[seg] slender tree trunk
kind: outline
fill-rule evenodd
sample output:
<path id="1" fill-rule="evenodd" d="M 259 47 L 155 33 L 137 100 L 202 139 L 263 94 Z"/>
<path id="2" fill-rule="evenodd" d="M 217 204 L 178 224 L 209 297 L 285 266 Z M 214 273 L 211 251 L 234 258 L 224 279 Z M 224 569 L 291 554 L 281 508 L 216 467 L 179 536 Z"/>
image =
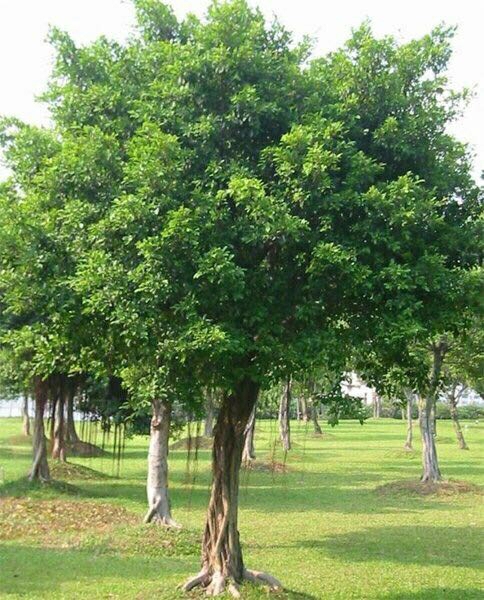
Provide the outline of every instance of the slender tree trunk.
<path id="1" fill-rule="evenodd" d="M 50 473 L 47 458 L 47 451 L 44 424 L 44 412 L 48 397 L 48 383 L 36 377 L 34 384 L 35 410 L 33 429 L 33 461 L 31 470 L 29 474 L 29 479 L 45 482 L 50 481 Z"/>
<path id="2" fill-rule="evenodd" d="M 302 420 L 304 423 L 308 423 L 310 419 L 309 409 L 307 400 L 304 396 L 300 396 L 299 400 Z"/>
<path id="3" fill-rule="evenodd" d="M 435 399 L 433 403 L 432 402 L 431 415 L 432 434 L 434 437 L 434 439 L 437 435 L 437 425 L 436 410 Z"/>
<path id="4" fill-rule="evenodd" d="M 49 450 L 51 454 L 52 452 L 54 443 L 55 433 L 56 413 L 58 396 L 56 390 L 56 377 L 51 376 L 48 381 L 48 396 L 50 400 L 50 414 L 48 426 L 49 428 Z"/>
<path id="5" fill-rule="evenodd" d="M 74 418 L 74 400 L 76 392 L 76 382 L 74 378 L 69 378 L 67 384 L 66 413 L 66 441 L 70 444 L 75 444 L 79 442 L 79 438 L 76 430 Z"/>
<path id="6" fill-rule="evenodd" d="M 152 405 L 152 416 L 150 430 L 150 439 L 148 455 L 148 466 L 147 485 L 148 511 L 144 519 L 145 523 L 154 522 L 173 527 L 180 527 L 172 518 L 168 488 L 168 449 L 171 415 L 171 403 L 153 400 Z"/>
<path id="7" fill-rule="evenodd" d="M 243 457 L 242 459 L 244 464 L 248 464 L 256 458 L 255 453 L 254 443 L 254 439 L 256 416 L 256 406 L 255 404 L 251 413 L 245 432 L 245 437 L 243 453 Z"/>
<path id="8" fill-rule="evenodd" d="M 413 421 L 412 417 L 413 409 L 413 394 L 410 390 L 406 393 L 407 401 L 406 411 L 407 429 L 407 434 L 406 441 L 404 447 L 407 450 L 413 450 Z"/>
<path id="9" fill-rule="evenodd" d="M 376 394 L 374 395 L 373 404 L 373 414 L 374 418 L 380 418 L 381 414 L 381 401 L 380 397 Z"/>
<path id="10" fill-rule="evenodd" d="M 435 412 L 435 405 L 441 381 L 441 373 L 444 357 L 448 347 L 446 341 L 442 340 L 438 343 L 432 343 L 432 356 L 433 360 L 429 386 L 425 398 L 419 397 L 419 422 L 422 441 L 422 454 L 423 470 L 421 482 L 440 482 L 442 478 L 438 462 L 437 452 L 435 442 L 435 426 L 434 422 Z"/>
<path id="11" fill-rule="evenodd" d="M 442 479 L 439 467 L 432 422 L 432 401 L 427 398 L 421 398 L 419 404 L 419 421 L 422 443 L 422 451 L 423 471 L 421 479 L 422 482 L 437 482 Z"/>
<path id="12" fill-rule="evenodd" d="M 317 435 L 322 435 L 322 430 L 320 425 L 318 421 L 316 404 L 312 403 L 310 410 L 312 422 L 313 422 L 314 432 Z"/>
<path id="13" fill-rule="evenodd" d="M 55 421 L 52 452 L 52 458 L 66 462 L 65 429 L 65 377 L 61 375 L 56 378 L 56 396 L 57 394 Z"/>
<path id="14" fill-rule="evenodd" d="M 280 400 L 279 417 L 280 438 L 282 443 L 283 449 L 288 452 L 291 448 L 290 431 L 290 407 L 292 394 L 291 393 L 291 378 L 288 377 L 284 387 L 283 393 Z"/>
<path id="15" fill-rule="evenodd" d="M 202 545 L 201 572 L 183 585 L 186 592 L 199 585 L 206 588 L 207 595 L 219 595 L 226 589 L 235 596 L 239 598 L 238 585 L 245 579 L 270 585 L 274 589 L 280 589 L 280 583 L 271 576 L 246 569 L 244 565 L 238 529 L 238 507 L 239 475 L 245 438 L 245 433 L 258 393 L 258 385 L 247 379 L 238 384 L 232 394 L 224 396 L 214 431 L 214 438 L 212 468 L 212 487 Z"/>
<path id="16" fill-rule="evenodd" d="M 213 390 L 209 390 L 206 397 L 205 406 L 204 434 L 205 437 L 213 437 L 214 406 L 214 394 Z"/>
<path id="17" fill-rule="evenodd" d="M 450 413 L 457 439 L 458 443 L 460 449 L 465 450 L 469 449 L 465 441 L 460 423 L 458 418 L 457 407 L 457 403 L 454 389 L 449 398 Z"/>
<path id="18" fill-rule="evenodd" d="M 22 409 L 22 430 L 24 435 L 30 436 L 30 423 L 29 410 L 28 395 L 24 394 L 23 398 Z"/>

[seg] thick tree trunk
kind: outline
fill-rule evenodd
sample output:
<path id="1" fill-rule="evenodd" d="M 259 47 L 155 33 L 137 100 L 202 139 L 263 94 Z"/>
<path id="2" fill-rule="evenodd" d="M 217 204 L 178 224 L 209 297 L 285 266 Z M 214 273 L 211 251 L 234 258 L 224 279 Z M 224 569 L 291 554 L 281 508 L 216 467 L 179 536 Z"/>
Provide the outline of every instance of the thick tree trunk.
<path id="1" fill-rule="evenodd" d="M 35 411 L 33 429 L 33 462 L 29 477 L 30 481 L 35 480 L 46 482 L 50 481 L 50 473 L 47 458 L 47 451 L 44 424 L 44 412 L 48 397 L 48 385 L 46 381 L 42 381 L 40 378 L 36 378 L 34 387 L 35 407 Z"/>
<path id="2" fill-rule="evenodd" d="M 57 378 L 56 385 L 56 396 L 57 394 L 55 421 L 53 441 L 52 452 L 52 458 L 66 462 L 65 429 L 65 379 L 62 375 Z"/>
<path id="3" fill-rule="evenodd" d="M 256 406 L 255 404 L 250 416 L 245 432 L 245 437 L 243 453 L 243 457 L 242 459 L 244 464 L 250 464 L 250 462 L 256 458 L 255 453 L 254 443 L 254 439 L 256 416 Z"/>
<path id="4" fill-rule="evenodd" d="M 172 518 L 168 488 L 168 449 L 171 415 L 171 403 L 153 400 L 152 405 L 152 416 L 150 430 L 150 439 L 148 455 L 148 466 L 147 485 L 148 511 L 144 519 L 145 523 L 153 522 L 172 527 L 180 527 Z"/>
<path id="5" fill-rule="evenodd" d="M 74 400 L 76 392 L 76 383 L 73 378 L 69 378 L 67 384 L 66 413 L 66 439 L 67 443 L 71 444 L 75 444 L 79 442 L 79 438 L 76 430 L 74 418 Z"/>
<path id="6" fill-rule="evenodd" d="M 469 449 L 465 441 L 460 423 L 458 418 L 457 407 L 457 403 L 454 390 L 449 398 L 450 412 L 459 447 L 460 449 L 465 450 Z"/>
<path id="7" fill-rule="evenodd" d="M 406 441 L 403 447 L 407 450 L 413 450 L 413 421 L 412 417 L 413 409 L 413 394 L 410 390 L 406 393 L 407 403 L 406 410 L 407 430 L 407 434 Z"/>
<path id="8" fill-rule="evenodd" d="M 202 545 L 202 567 L 200 573 L 185 584 L 184 589 L 188 591 L 199 585 L 206 588 L 207 595 L 217 595 L 223 593 L 225 589 L 236 597 L 241 597 L 237 587 L 244 579 L 269 585 L 274 589 L 281 589 L 280 583 L 271 576 L 246 569 L 244 565 L 238 530 L 238 506 L 239 476 L 246 429 L 257 398 L 258 385 L 247 379 L 238 385 L 232 394 L 224 396 L 214 431 L 214 441 L 212 457 L 212 485 Z"/>
<path id="9" fill-rule="evenodd" d="M 30 422 L 28 402 L 28 395 L 24 394 L 22 406 L 22 430 L 24 435 L 30 436 Z"/>
<path id="10" fill-rule="evenodd" d="M 214 406 L 214 394 L 213 390 L 209 390 L 206 397 L 205 406 L 204 432 L 204 437 L 213 437 Z"/>
<path id="11" fill-rule="evenodd" d="M 290 414 L 291 392 L 291 378 L 289 377 L 286 382 L 284 388 L 283 393 L 281 397 L 279 411 L 279 419 L 280 437 L 283 448 L 286 452 L 291 449 L 290 431 Z"/>

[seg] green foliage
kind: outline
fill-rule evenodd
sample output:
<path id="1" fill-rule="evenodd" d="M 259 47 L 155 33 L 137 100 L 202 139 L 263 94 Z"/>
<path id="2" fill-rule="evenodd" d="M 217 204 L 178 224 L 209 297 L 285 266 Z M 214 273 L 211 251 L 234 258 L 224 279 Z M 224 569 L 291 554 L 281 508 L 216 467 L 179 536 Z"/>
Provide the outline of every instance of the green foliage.
<path id="1" fill-rule="evenodd" d="M 367 23 L 358 29 L 343 48 L 323 58 L 310 58 L 307 40 L 297 46 L 281 24 L 268 22 L 244 0 L 212 3 L 203 21 L 191 16 L 179 22 L 170 7 L 154 0 L 136 0 L 137 32 L 123 46 L 103 38 L 79 48 L 64 31 L 51 30 L 57 58 L 45 98 L 55 125 L 52 132 L 6 120 L 1 135 L 13 176 L 1 190 L 0 244 L 3 345 L 7 355 L 43 377 L 53 372 L 86 372 L 122 378 L 134 406 L 146 407 L 153 397 L 163 397 L 198 410 L 205 385 L 229 389 L 248 376 L 267 388 L 291 373 L 303 373 L 324 362 L 333 373 L 341 369 L 341 355 L 351 357 L 380 386 L 391 365 L 399 365 L 407 381 L 425 377 L 426 359 L 408 349 L 443 334 L 457 336 L 472 309 L 478 273 L 471 271 L 479 257 L 476 236 L 481 192 L 472 179 L 468 149 L 447 133 L 447 127 L 463 107 L 468 93 L 451 90 L 445 74 L 451 51 L 452 30 L 440 26 L 422 39 L 399 45 L 392 37 L 376 39 Z M 334 419 L 349 409 L 348 401 L 339 397 Z"/>

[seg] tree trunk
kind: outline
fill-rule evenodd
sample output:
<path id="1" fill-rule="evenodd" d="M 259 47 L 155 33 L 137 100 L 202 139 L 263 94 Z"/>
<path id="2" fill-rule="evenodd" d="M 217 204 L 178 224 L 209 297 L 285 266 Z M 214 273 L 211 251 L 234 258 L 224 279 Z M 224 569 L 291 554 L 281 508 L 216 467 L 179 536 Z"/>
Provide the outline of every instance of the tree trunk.
<path id="1" fill-rule="evenodd" d="M 22 430 L 24 435 L 30 436 L 30 419 L 28 409 L 28 395 L 24 394 L 22 406 Z"/>
<path id="2" fill-rule="evenodd" d="M 463 450 L 467 450 L 468 448 L 464 438 L 460 423 L 458 418 L 457 407 L 457 403 L 454 390 L 449 397 L 450 413 L 459 446 L 459 448 Z"/>
<path id="3" fill-rule="evenodd" d="M 76 392 L 76 382 L 74 378 L 69 378 L 67 383 L 66 414 L 66 439 L 67 443 L 71 444 L 75 444 L 79 442 L 79 438 L 76 430 L 74 418 L 74 400 Z"/>
<path id="4" fill-rule="evenodd" d="M 48 397 L 48 383 L 36 377 L 34 388 L 35 404 L 35 411 L 33 429 L 33 462 L 29 477 L 30 481 L 35 480 L 46 482 L 50 481 L 50 473 L 47 458 L 47 451 L 44 424 L 44 412 Z"/>
<path id="5" fill-rule="evenodd" d="M 274 589 L 280 589 L 280 583 L 269 575 L 247 570 L 244 565 L 238 530 L 238 506 L 239 476 L 246 429 L 257 398 L 258 385 L 247 379 L 238 384 L 232 394 L 224 396 L 214 431 L 214 442 L 212 456 L 212 485 L 202 545 L 201 572 L 183 585 L 186 592 L 199 585 L 206 588 L 207 595 L 217 595 L 223 593 L 226 588 L 233 596 L 240 597 L 238 586 L 244 579 L 267 584 Z"/>
<path id="6" fill-rule="evenodd" d="M 56 378 L 56 390 L 55 392 L 57 397 L 56 406 L 55 422 L 52 451 L 52 458 L 66 462 L 65 430 L 65 377 L 61 375 Z"/>
<path id="7" fill-rule="evenodd" d="M 442 479 L 439 467 L 432 421 L 432 400 L 425 398 L 421 398 L 419 402 L 419 421 L 422 443 L 422 451 L 423 471 L 421 479 L 422 482 L 437 482 Z"/>
<path id="8" fill-rule="evenodd" d="M 150 439 L 148 457 L 147 494 L 149 509 L 144 519 L 144 523 L 156 522 L 160 524 L 172 527 L 180 527 L 172 518 L 168 488 L 168 449 L 171 415 L 171 403 L 153 400 L 152 405 L 152 416 L 150 428 Z"/>
<path id="9" fill-rule="evenodd" d="M 300 406 L 301 418 L 304 423 L 308 423 L 310 419 L 309 409 L 307 400 L 304 396 L 300 396 L 299 400 Z"/>
<path id="10" fill-rule="evenodd" d="M 283 393 L 280 400 L 279 417 L 280 438 L 282 443 L 283 449 L 288 452 L 291 448 L 290 431 L 290 415 L 291 391 L 291 379 L 289 376 L 284 387 Z"/>
<path id="11" fill-rule="evenodd" d="M 318 421 L 317 414 L 316 406 L 313 402 L 310 409 L 310 410 L 312 422 L 313 422 L 314 432 L 316 435 L 322 435 L 322 430 Z"/>
<path id="12" fill-rule="evenodd" d="M 410 391 L 406 393 L 407 399 L 406 413 L 407 427 L 407 434 L 406 441 L 404 447 L 405 449 L 410 451 L 413 450 L 413 421 L 412 417 L 413 409 L 413 393 Z"/>
<path id="13" fill-rule="evenodd" d="M 214 394 L 213 390 L 209 390 L 206 397 L 205 406 L 204 434 L 205 437 L 212 437 L 213 435 L 214 406 Z"/>
<path id="14" fill-rule="evenodd" d="M 250 464 L 250 462 L 256 458 L 255 453 L 254 443 L 254 439 L 256 416 L 256 404 L 251 413 L 245 432 L 245 437 L 243 453 L 243 457 L 242 459 L 244 464 Z"/>
<path id="15" fill-rule="evenodd" d="M 373 414 L 374 418 L 380 418 L 381 414 L 381 401 L 380 397 L 376 394 L 374 394 L 373 405 Z"/>

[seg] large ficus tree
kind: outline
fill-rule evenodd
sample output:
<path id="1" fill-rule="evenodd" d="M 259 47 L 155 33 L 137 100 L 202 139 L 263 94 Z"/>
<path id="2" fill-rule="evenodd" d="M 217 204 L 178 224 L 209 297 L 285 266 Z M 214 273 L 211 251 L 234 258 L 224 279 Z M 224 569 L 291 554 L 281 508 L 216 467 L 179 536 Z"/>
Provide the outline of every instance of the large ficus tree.
<path id="1" fill-rule="evenodd" d="M 471 220 L 478 193 L 471 179 L 467 150 L 446 133 L 446 125 L 457 113 L 462 96 L 449 91 L 444 73 L 449 56 L 450 32 L 440 28 L 419 41 L 400 46 L 391 38 L 376 41 L 367 25 L 359 29 L 343 49 L 325 58 L 309 61 L 308 44 L 294 44 L 290 34 L 276 22 L 269 24 L 243 0 L 212 4 L 203 22 L 190 15 L 180 23 L 168 7 L 155 0 L 137 0 L 138 32 L 124 47 L 103 39 L 81 49 L 62 31 L 51 34 L 59 55 L 46 99 L 50 104 L 61 150 L 41 168 L 49 174 L 50 193 L 65 206 L 64 238 L 70 235 L 74 267 L 68 280 L 74 295 L 82 298 L 82 312 L 102 326 L 92 329 L 97 348 L 106 348 L 106 360 L 117 362 L 119 372 L 140 402 L 170 401 L 170 393 L 189 407 L 198 396 L 191 391 L 213 386 L 224 391 L 214 434 L 212 487 L 202 545 L 201 572 L 184 586 L 188 590 L 200 584 L 215 595 L 227 588 L 235 595 L 243 579 L 280 586 L 272 576 L 245 568 L 238 532 L 238 485 L 245 430 L 260 389 L 314 366 L 335 338 L 358 346 L 372 338 L 373 323 L 392 322 L 418 304 L 426 305 L 433 262 L 472 264 L 471 252 L 463 263 L 462 235 L 454 243 L 441 225 Z M 88 345 L 86 352 L 102 364 L 102 356 Z"/>

